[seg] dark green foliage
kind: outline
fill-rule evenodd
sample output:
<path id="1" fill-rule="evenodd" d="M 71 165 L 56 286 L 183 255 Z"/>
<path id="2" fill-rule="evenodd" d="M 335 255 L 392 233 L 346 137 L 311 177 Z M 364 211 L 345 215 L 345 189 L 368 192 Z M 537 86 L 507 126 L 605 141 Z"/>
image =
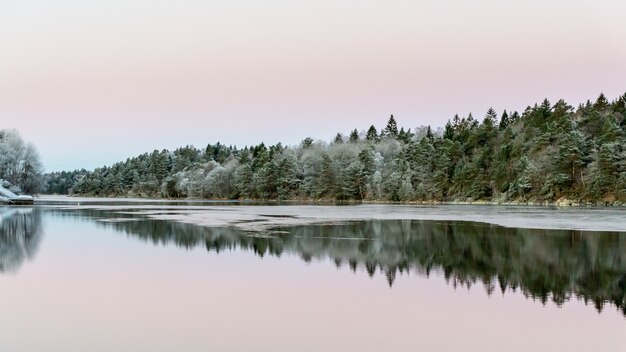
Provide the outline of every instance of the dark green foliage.
<path id="1" fill-rule="evenodd" d="M 505 109 L 500 119 L 499 128 L 501 130 L 503 130 L 507 128 L 511 122 L 511 121 L 506 110 Z"/>
<path id="2" fill-rule="evenodd" d="M 304 148 L 308 148 L 312 146 L 314 141 L 313 140 L 312 138 L 308 137 L 301 142 L 301 146 Z"/>
<path id="3" fill-rule="evenodd" d="M 381 133 L 381 136 L 388 136 L 394 138 L 398 136 L 399 130 L 398 132 L 398 127 L 395 119 L 393 115 L 391 115 L 386 126 Z"/>
<path id="4" fill-rule="evenodd" d="M 67 172 L 66 171 L 49 173 L 45 175 L 45 182 L 47 186 L 46 193 L 49 194 L 69 194 L 72 187 L 89 172 L 84 169 L 80 169 L 82 170 L 78 170 Z"/>
<path id="5" fill-rule="evenodd" d="M 449 119 L 444 128 L 443 137 L 443 139 L 449 140 L 453 140 L 454 138 L 454 134 L 455 132 L 453 124 L 452 124 Z M 454 117 L 458 118 L 458 115 Z"/>
<path id="6" fill-rule="evenodd" d="M 358 161 L 357 161 L 350 164 L 347 168 L 342 171 L 341 178 L 341 186 L 340 191 L 337 196 L 337 199 L 342 200 L 348 200 L 352 199 L 359 200 L 363 199 L 366 185 L 366 174 L 363 165 Z"/>
<path id="7" fill-rule="evenodd" d="M 406 130 L 403 128 L 401 128 L 398 134 L 398 140 L 403 142 L 406 144 L 410 143 L 414 137 L 414 134 L 409 130 L 408 129 Z"/>
<path id="8" fill-rule="evenodd" d="M 504 111 L 500 117 L 491 107 L 480 122 L 470 114 L 466 117 L 454 116 L 441 131 L 434 132 L 429 125 L 412 130 L 398 127 L 393 114 L 379 136 L 375 126 L 370 126 L 363 140 L 355 128 L 346 140 L 340 132 L 329 145 L 306 137 L 298 147 L 285 147 L 279 143 L 268 147 L 263 143 L 240 150 L 220 144 L 209 145 L 202 151 L 190 146 L 172 151 L 157 151 L 90 172 L 60 173 L 48 175 L 49 192 L 110 196 L 190 197 L 205 198 L 371 200 L 410 201 L 491 200 L 555 201 L 562 198 L 583 201 L 626 201 L 626 134 L 624 130 L 626 111 L 626 94 L 610 103 L 602 94 L 594 103 L 588 102 L 575 109 L 561 99 L 553 105 L 547 100 L 529 107 L 522 113 Z"/>
<path id="9" fill-rule="evenodd" d="M 335 173 L 333 169 L 333 164 L 332 160 L 328 154 L 323 154 L 321 162 L 321 170 L 319 178 L 318 177 L 317 191 L 315 195 L 317 199 L 318 198 L 329 197 L 334 198 L 337 193 L 336 188 Z"/>
<path id="10" fill-rule="evenodd" d="M 607 108 L 609 104 L 608 101 L 603 93 L 601 93 L 597 99 L 593 106 L 594 109 L 599 110 L 603 110 Z"/>
<path id="11" fill-rule="evenodd" d="M 349 138 L 349 142 L 352 143 L 357 143 L 359 140 L 359 135 L 357 130 L 355 128 L 350 134 Z"/>
<path id="12" fill-rule="evenodd" d="M 366 140 L 371 141 L 377 141 L 378 139 L 378 133 L 376 128 L 374 127 L 376 126 L 371 125 L 366 134 Z"/>

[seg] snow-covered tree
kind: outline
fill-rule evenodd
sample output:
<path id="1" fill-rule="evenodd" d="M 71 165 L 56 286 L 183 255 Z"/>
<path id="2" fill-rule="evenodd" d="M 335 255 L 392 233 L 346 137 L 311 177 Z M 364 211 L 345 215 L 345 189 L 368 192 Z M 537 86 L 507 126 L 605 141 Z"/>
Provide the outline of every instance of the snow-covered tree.
<path id="1" fill-rule="evenodd" d="M 19 134 L 16 130 L 0 130 L 0 178 L 8 182 L 14 191 L 29 193 L 37 193 L 44 190 L 43 175 L 43 167 L 36 147 L 30 143 L 25 143 Z"/>

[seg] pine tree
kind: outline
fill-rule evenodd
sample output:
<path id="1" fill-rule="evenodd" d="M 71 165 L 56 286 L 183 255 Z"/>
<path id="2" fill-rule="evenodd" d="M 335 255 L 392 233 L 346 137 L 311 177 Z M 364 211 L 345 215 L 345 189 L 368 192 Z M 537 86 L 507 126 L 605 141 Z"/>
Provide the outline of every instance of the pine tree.
<path id="1" fill-rule="evenodd" d="M 454 136 L 454 127 L 450 121 L 449 119 L 446 124 L 444 129 L 443 138 L 449 140 L 453 140 Z M 457 116 L 456 116 L 457 118 L 459 117 Z"/>
<path id="2" fill-rule="evenodd" d="M 352 143 L 357 143 L 359 140 L 359 135 L 357 129 L 353 129 L 355 130 L 351 131 L 349 138 L 349 142 Z"/>
<path id="3" fill-rule="evenodd" d="M 261 144 L 252 148 L 253 162 L 251 166 L 253 171 L 257 171 L 264 167 L 268 163 L 270 159 L 269 152 L 267 148 L 263 142 Z"/>
<path id="4" fill-rule="evenodd" d="M 374 169 L 375 165 L 374 164 L 374 158 L 373 153 L 374 153 L 373 149 L 366 148 L 361 151 L 358 156 L 359 161 L 360 161 L 363 166 L 363 170 L 365 175 L 368 176 L 372 175 L 375 170 Z"/>
<path id="5" fill-rule="evenodd" d="M 298 169 L 297 162 L 294 155 L 290 154 L 282 156 L 277 163 L 276 181 L 277 195 L 278 199 L 284 200 L 289 199 L 294 195 L 301 181 L 298 176 Z"/>
<path id="6" fill-rule="evenodd" d="M 244 163 L 239 166 L 235 172 L 234 177 L 233 183 L 234 187 L 234 192 L 233 196 L 236 198 L 241 198 L 248 199 L 253 198 L 254 194 L 254 187 L 253 183 L 254 179 L 254 174 L 252 168 L 248 163 Z"/>
<path id="7" fill-rule="evenodd" d="M 607 143 L 601 145 L 598 150 L 596 160 L 591 166 L 590 175 L 591 179 L 589 180 L 590 186 L 590 193 L 596 200 L 607 194 L 615 194 L 616 190 L 617 182 L 620 176 L 619 168 L 620 152 L 620 146 L 615 143 Z"/>
<path id="8" fill-rule="evenodd" d="M 496 147 L 496 154 L 494 159 L 492 168 L 493 178 L 495 185 L 495 190 L 498 192 L 508 192 L 511 187 L 512 180 L 511 179 L 511 172 L 512 168 L 511 161 L 513 149 L 513 133 L 510 127 L 506 127 L 502 133 L 498 144 Z M 506 114 L 506 112 L 502 115 Z"/>
<path id="9" fill-rule="evenodd" d="M 328 154 L 323 154 L 320 174 L 319 183 L 317 187 L 318 191 L 318 197 L 322 198 L 325 197 L 335 197 L 335 175 L 332 160 Z"/>
<path id="10" fill-rule="evenodd" d="M 409 131 L 411 130 L 406 130 L 402 127 L 399 132 L 398 135 L 398 140 L 406 144 L 410 143 L 413 137 L 413 134 Z"/>
<path id="11" fill-rule="evenodd" d="M 615 142 L 619 140 L 623 137 L 624 133 L 617 122 L 612 115 L 606 116 L 606 118 L 600 133 L 599 143 L 610 143 Z"/>
<path id="12" fill-rule="evenodd" d="M 301 143 L 302 148 L 305 149 L 310 148 L 313 144 L 313 139 L 309 137 L 306 137 Z"/>
<path id="13" fill-rule="evenodd" d="M 398 129 L 396 121 L 393 115 L 394 114 L 392 114 L 389 119 L 387 125 L 381 134 L 387 135 L 393 138 L 397 138 L 399 132 Z"/>
<path id="14" fill-rule="evenodd" d="M 593 103 L 593 108 L 601 111 L 607 108 L 609 105 L 608 101 L 603 93 L 601 93 L 594 104 Z"/>
<path id="15" fill-rule="evenodd" d="M 501 131 L 505 129 L 509 126 L 510 122 L 510 120 L 508 114 L 506 110 L 504 110 L 501 116 L 499 124 L 499 128 Z M 494 112 L 495 114 L 495 111 Z"/>
<path id="16" fill-rule="evenodd" d="M 347 168 L 343 170 L 341 177 L 341 192 L 336 196 L 340 200 L 348 200 L 352 199 L 356 200 L 360 200 L 364 198 L 364 194 L 366 187 L 366 179 L 362 164 L 357 161 L 350 164 Z"/>
<path id="17" fill-rule="evenodd" d="M 495 110 L 494 109 L 490 107 L 487 112 L 483 121 L 483 125 L 485 125 L 489 127 L 489 128 L 493 128 L 496 124 L 498 120 L 497 114 Z"/>
<path id="18" fill-rule="evenodd" d="M 434 135 L 432 131 L 430 124 L 428 127 L 427 125 L 426 137 L 431 144 L 434 143 Z"/>
<path id="19" fill-rule="evenodd" d="M 374 125 L 371 125 L 368 130 L 366 134 L 366 140 L 371 141 L 373 142 L 378 140 L 378 135 L 377 130 Z"/>
<path id="20" fill-rule="evenodd" d="M 614 101 L 611 107 L 613 111 L 621 116 L 621 124 L 623 127 L 626 123 L 626 94 L 624 94 Z"/>
<path id="21" fill-rule="evenodd" d="M 571 129 L 571 130 L 562 134 L 558 143 L 559 149 L 559 160 L 554 164 L 563 165 L 561 172 L 569 174 L 569 180 L 572 188 L 574 188 L 579 174 L 579 170 L 586 164 L 586 160 L 587 150 L 584 138 L 580 132 L 575 129 Z"/>

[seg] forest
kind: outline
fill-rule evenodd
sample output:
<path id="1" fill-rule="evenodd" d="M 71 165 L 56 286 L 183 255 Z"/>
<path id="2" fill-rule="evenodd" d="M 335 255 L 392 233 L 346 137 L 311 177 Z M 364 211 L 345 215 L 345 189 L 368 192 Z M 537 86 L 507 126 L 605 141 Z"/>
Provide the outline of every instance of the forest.
<path id="1" fill-rule="evenodd" d="M 469 115 L 462 117 L 456 115 L 442 127 L 399 128 L 393 114 L 382 129 L 371 126 L 365 130 L 353 130 L 346 134 L 339 133 L 329 142 L 305 138 L 298 146 L 270 145 L 261 144 L 239 148 L 218 143 L 208 145 L 201 149 L 190 145 L 173 150 L 157 150 L 90 171 L 82 170 L 46 174 L 47 193 L 108 197 L 135 197 L 331 201 L 458 202 L 488 201 L 501 202 L 622 204 L 626 202 L 626 93 L 610 102 L 602 93 L 597 99 L 588 101 L 575 108 L 562 100 L 552 103 L 547 100 L 527 107 L 523 112 L 497 112 L 491 107 L 481 119 Z"/>

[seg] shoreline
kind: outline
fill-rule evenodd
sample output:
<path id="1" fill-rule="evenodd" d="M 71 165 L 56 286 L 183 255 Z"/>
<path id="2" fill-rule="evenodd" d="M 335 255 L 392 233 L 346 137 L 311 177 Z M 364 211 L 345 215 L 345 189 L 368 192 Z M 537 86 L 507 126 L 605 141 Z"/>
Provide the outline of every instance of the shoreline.
<path id="1" fill-rule="evenodd" d="M 233 227 L 252 232 L 272 231 L 280 227 L 319 224 L 337 224 L 345 222 L 369 220 L 466 221 L 513 228 L 548 230 L 563 230 L 609 232 L 626 232 L 626 213 L 623 207 L 548 207 L 544 206 L 481 204 L 477 203 L 456 205 L 452 204 L 425 204 L 421 205 L 402 203 L 362 203 L 352 206 L 337 206 L 333 203 L 311 202 L 307 203 L 291 201 L 282 202 L 230 201 L 215 200 L 211 201 L 190 200 L 178 202 L 170 202 L 161 199 L 115 198 L 85 198 L 61 196 L 53 196 L 42 199 L 38 204 L 42 207 L 61 208 L 71 210 L 86 210 L 109 211 L 120 214 L 120 218 L 126 219 L 129 215 L 159 220 L 179 222 L 208 227 Z"/>
<path id="2" fill-rule="evenodd" d="M 86 201 L 111 200 L 136 202 L 201 202 L 224 203 L 256 203 L 260 205 L 265 204 L 323 205 L 356 205 L 361 204 L 384 205 L 467 205 L 494 206 L 515 206 L 538 207 L 587 208 L 593 207 L 604 208 L 626 208 L 626 202 L 616 201 L 612 202 L 606 201 L 576 201 L 564 198 L 556 201 L 498 201 L 494 200 L 456 201 L 439 201 L 435 200 L 427 201 L 405 201 L 405 202 L 378 200 L 343 201 L 328 199 L 288 199 L 284 200 L 272 199 L 227 199 L 181 198 L 162 198 L 135 196 L 119 197 L 103 196 L 81 195 L 44 195 L 36 195 L 35 200 L 50 198 L 53 200 L 68 199 L 82 199 Z"/>

